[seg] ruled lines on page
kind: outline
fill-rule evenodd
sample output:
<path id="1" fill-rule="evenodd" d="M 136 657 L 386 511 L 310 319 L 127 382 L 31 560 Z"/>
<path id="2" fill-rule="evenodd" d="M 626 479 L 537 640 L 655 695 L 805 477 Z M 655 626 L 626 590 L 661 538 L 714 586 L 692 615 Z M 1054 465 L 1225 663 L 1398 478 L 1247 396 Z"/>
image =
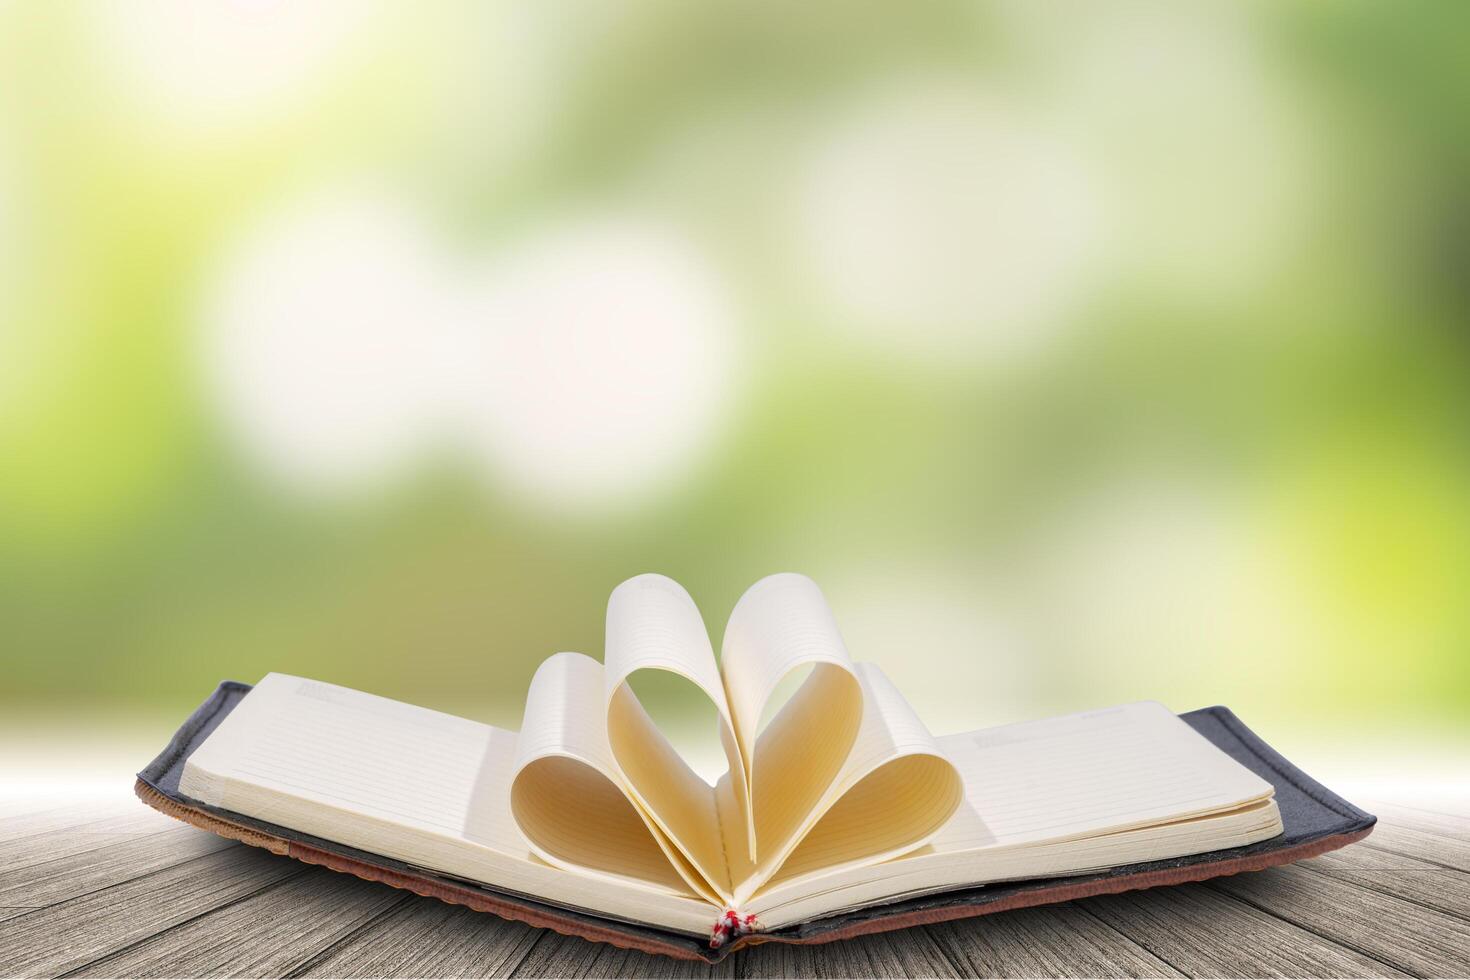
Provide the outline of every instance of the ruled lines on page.
<path id="1" fill-rule="evenodd" d="M 1031 843 L 1163 822 L 1235 806 L 1270 793 L 1270 786 L 1207 743 L 1161 704 L 1147 702 L 949 737 L 940 740 L 965 779 L 969 813 L 958 818 L 934 841 L 937 849 L 948 850 Z"/>
<path id="2" fill-rule="evenodd" d="M 486 814 L 486 787 L 508 781 L 514 750 L 515 733 L 342 688 L 309 681 L 275 696 L 237 758 L 232 774 L 237 778 L 346 809 L 412 824 L 456 837 L 464 837 L 471 828 L 479 842 L 515 853 L 525 850 L 506 814 Z"/>

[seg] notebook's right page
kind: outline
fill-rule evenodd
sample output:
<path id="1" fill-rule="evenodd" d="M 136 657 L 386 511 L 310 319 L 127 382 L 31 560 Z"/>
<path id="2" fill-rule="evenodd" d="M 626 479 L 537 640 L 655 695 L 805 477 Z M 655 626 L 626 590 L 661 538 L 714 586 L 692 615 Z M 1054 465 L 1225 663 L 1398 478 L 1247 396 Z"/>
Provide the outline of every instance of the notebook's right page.
<path id="1" fill-rule="evenodd" d="M 940 738 L 938 743 L 964 780 L 966 801 L 927 847 L 879 865 L 813 873 L 798 879 L 773 883 L 750 904 L 769 928 L 905 896 L 999 880 L 1058 875 L 1245 844 L 1281 832 L 1270 785 L 1228 757 L 1160 704 L 1145 702 L 1035 722 L 1016 724 Z"/>
<path id="2" fill-rule="evenodd" d="M 1138 827 L 1236 808 L 1271 796 L 1272 786 L 1232 760 L 1158 702 L 1141 702 L 1084 713 L 949 736 L 939 741 L 964 778 L 968 807 L 975 819 L 957 819 L 934 840 L 935 850 L 950 851 L 1061 840 Z"/>

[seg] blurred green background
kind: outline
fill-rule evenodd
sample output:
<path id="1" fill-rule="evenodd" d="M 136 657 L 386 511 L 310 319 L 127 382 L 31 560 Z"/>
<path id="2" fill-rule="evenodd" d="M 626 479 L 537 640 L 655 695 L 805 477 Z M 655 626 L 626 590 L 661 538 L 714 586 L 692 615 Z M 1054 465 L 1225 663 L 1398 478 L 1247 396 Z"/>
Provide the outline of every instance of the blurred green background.
<path id="1" fill-rule="evenodd" d="M 0 711 L 15 725 L 106 725 L 122 717 L 164 734 L 220 680 L 289 671 L 514 726 L 534 666 L 558 649 L 600 655 L 606 594 L 626 576 L 660 570 L 691 590 L 716 640 L 739 592 L 765 573 L 798 569 L 823 585 L 855 657 L 879 662 L 941 732 L 1149 697 L 1181 710 L 1224 701 L 1265 733 L 1302 732 L 1326 744 L 1385 732 L 1453 749 L 1470 737 L 1470 397 L 1467 5 L 1451 3 L 591 3 L 151 2 L 0 3 Z"/>

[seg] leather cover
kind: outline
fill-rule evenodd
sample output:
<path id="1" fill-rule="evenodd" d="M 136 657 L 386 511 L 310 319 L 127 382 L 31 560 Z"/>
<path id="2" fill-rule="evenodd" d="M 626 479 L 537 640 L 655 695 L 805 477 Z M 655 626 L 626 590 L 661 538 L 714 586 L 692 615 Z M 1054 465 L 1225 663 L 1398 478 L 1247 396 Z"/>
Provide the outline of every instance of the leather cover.
<path id="1" fill-rule="evenodd" d="M 1275 752 L 1226 708 L 1217 705 L 1180 716 L 1205 738 L 1273 785 L 1285 830 L 1280 836 L 1243 847 L 1121 867 L 1095 874 L 981 885 L 849 911 L 768 932 L 755 932 L 714 950 L 701 938 L 545 902 L 417 867 L 207 805 L 181 795 L 178 787 L 185 761 L 250 690 L 250 685 L 226 680 L 183 724 L 163 752 L 139 773 L 134 791 L 149 806 L 193 825 L 286 856 L 569 935 L 686 960 L 717 961 L 746 946 L 762 942 L 823 943 L 876 932 L 1130 890 L 1195 881 L 1290 863 L 1347 845 L 1368 835 L 1377 818 L 1342 800 Z"/>

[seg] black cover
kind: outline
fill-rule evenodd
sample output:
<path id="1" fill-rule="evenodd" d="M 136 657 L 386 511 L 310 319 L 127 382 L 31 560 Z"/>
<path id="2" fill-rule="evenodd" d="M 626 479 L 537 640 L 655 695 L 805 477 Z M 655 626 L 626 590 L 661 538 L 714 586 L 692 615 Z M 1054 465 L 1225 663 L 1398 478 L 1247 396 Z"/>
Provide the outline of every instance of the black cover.
<path id="1" fill-rule="evenodd" d="M 982 885 L 848 912 L 745 937 L 718 950 L 688 935 L 560 906 L 423 869 L 207 805 L 182 795 L 178 789 L 185 761 L 250 690 L 250 685 L 226 680 L 183 724 L 163 752 L 138 774 L 137 793 L 144 801 L 180 819 L 276 852 L 570 934 L 687 959 L 715 961 L 752 942 L 818 943 L 882 930 L 1155 885 L 1195 880 L 1286 863 L 1339 847 L 1365 836 L 1377 819 L 1340 798 L 1299 770 L 1247 728 L 1228 708 L 1218 706 L 1185 713 L 1182 719 L 1228 755 L 1273 785 L 1285 830 L 1280 836 L 1238 848 L 1115 868 L 1099 874 Z"/>

